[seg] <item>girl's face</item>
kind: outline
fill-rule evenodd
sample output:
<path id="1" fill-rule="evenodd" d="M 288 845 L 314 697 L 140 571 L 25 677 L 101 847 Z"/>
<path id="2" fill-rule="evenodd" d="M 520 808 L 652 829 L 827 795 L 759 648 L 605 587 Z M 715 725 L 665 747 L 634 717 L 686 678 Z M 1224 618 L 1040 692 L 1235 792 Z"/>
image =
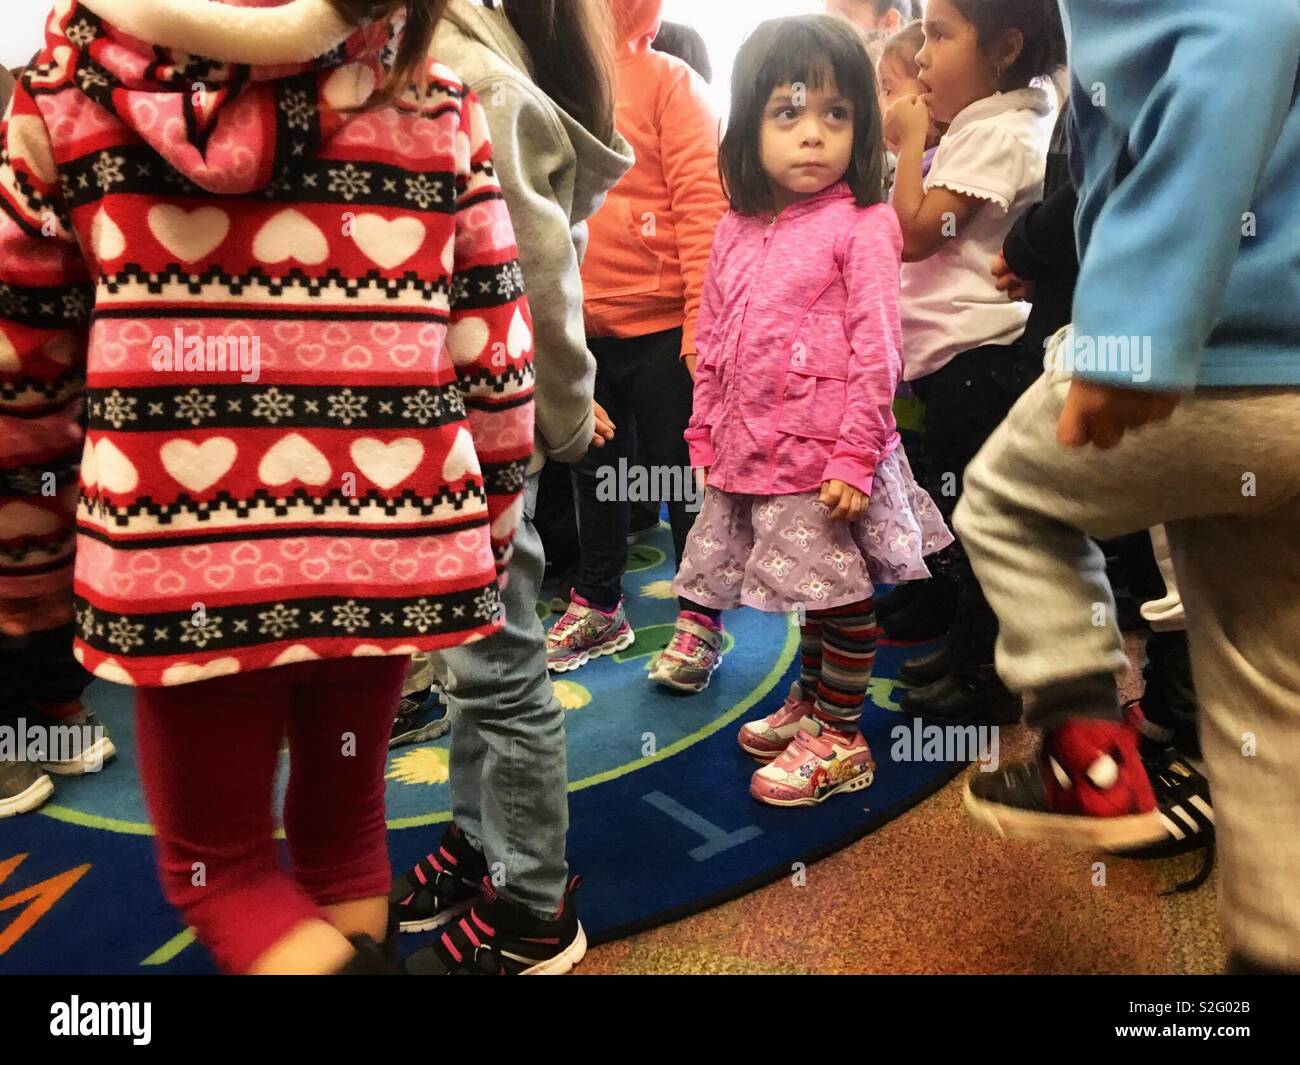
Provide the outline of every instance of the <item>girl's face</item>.
<path id="1" fill-rule="evenodd" d="M 998 91 L 998 77 L 995 59 L 985 55 L 978 46 L 976 27 L 963 17 L 951 0 L 929 0 L 924 23 L 925 43 L 917 57 L 924 97 L 936 122 L 949 123 L 967 106 Z M 1003 66 L 1009 66 L 1014 59 L 1014 54 Z"/>
<path id="2" fill-rule="evenodd" d="M 887 113 L 890 106 L 900 98 L 911 95 L 923 95 L 927 89 L 917 78 L 913 77 L 903 63 L 896 58 L 887 55 L 881 58 L 878 73 L 879 97 L 882 115 Z M 926 143 L 927 148 L 934 147 L 939 141 L 942 131 L 932 120 Z M 886 140 L 886 147 L 892 152 L 897 152 L 898 145 Z"/>
<path id="3" fill-rule="evenodd" d="M 855 114 L 855 104 L 841 95 L 833 79 L 827 75 L 818 89 L 805 84 L 776 86 L 765 105 L 760 126 L 760 162 L 768 177 L 774 201 L 778 210 L 824 190 L 842 178 L 848 169 L 852 158 Z"/>
<path id="4" fill-rule="evenodd" d="M 886 54 L 882 57 L 878 66 L 878 93 L 882 115 L 888 112 L 890 105 L 904 96 L 924 94 L 926 90 L 919 80 L 913 76 L 902 61 L 893 55 Z"/>

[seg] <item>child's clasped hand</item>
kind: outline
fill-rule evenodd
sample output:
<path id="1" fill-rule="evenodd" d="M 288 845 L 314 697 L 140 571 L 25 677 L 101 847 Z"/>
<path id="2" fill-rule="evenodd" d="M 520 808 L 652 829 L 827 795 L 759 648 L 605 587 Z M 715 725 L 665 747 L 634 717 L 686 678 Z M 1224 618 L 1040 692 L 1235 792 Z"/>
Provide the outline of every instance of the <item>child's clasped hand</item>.
<path id="1" fill-rule="evenodd" d="M 905 96 L 895 102 L 884 116 L 884 139 L 891 144 L 903 145 L 910 140 L 918 140 L 923 143 L 930 129 L 931 119 L 929 108 L 923 97 L 915 94 Z"/>
<path id="2" fill-rule="evenodd" d="M 831 518 L 836 521 L 857 521 L 866 510 L 869 497 L 865 494 L 840 480 L 830 480 L 821 485 L 820 500 L 822 504 L 832 509 Z"/>
<path id="3" fill-rule="evenodd" d="M 1010 300 L 1015 301 L 1034 302 L 1035 284 L 1019 277 L 1009 267 L 1003 254 L 999 253 L 992 262 L 991 268 L 996 288 L 1007 295 Z"/>

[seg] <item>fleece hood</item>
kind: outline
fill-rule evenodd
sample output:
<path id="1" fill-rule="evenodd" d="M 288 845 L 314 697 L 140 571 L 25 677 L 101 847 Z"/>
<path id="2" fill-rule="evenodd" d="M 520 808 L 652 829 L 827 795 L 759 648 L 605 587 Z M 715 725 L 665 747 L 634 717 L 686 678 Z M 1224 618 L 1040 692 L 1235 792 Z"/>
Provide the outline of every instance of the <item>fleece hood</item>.
<path id="1" fill-rule="evenodd" d="M 626 58 L 649 50 L 662 25 L 663 0 L 614 0 L 614 7 L 618 39 L 622 47 L 622 57 Z"/>
<path id="2" fill-rule="evenodd" d="M 444 15 L 444 25 L 435 41 L 437 58 L 446 62 L 474 84 L 472 69 L 464 66 L 467 50 L 485 49 L 518 71 L 521 76 L 533 82 L 534 65 L 523 41 L 501 11 L 485 9 L 467 0 L 451 0 Z M 631 148 L 616 130 L 609 142 L 601 140 L 555 102 L 551 101 L 555 116 L 562 126 L 575 152 L 576 160 L 571 216 L 575 220 L 586 219 L 596 212 L 610 189 L 624 176 L 632 162 Z M 450 49 L 444 54 L 443 45 Z"/>
<path id="3" fill-rule="evenodd" d="M 81 91 L 129 126 L 181 175 L 210 193 L 243 194 L 264 188 L 276 177 L 278 158 L 285 158 L 316 129 L 325 141 L 343 125 L 341 110 L 364 103 L 384 79 L 386 47 L 401 27 L 396 20 L 358 28 L 341 19 L 329 0 L 58 0 L 51 22 L 51 43 L 73 51 L 67 62 Z M 65 38 L 53 28 L 70 9 Z M 264 135 L 249 138 L 248 128 L 261 125 Z"/>

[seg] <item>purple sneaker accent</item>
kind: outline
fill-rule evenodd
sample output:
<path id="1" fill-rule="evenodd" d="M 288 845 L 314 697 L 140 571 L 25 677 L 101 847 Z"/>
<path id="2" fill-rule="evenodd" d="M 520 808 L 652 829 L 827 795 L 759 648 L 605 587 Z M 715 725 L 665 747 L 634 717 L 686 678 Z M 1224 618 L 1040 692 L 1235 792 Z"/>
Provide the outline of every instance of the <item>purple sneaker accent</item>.
<path id="1" fill-rule="evenodd" d="M 571 600 L 564 614 L 547 633 L 547 666 L 553 672 L 565 672 L 575 670 L 588 663 L 591 659 L 616 653 L 629 647 L 635 641 L 635 635 L 625 616 L 623 598 L 612 611 L 604 611 L 590 603 L 575 590 L 571 594 Z"/>
<path id="2" fill-rule="evenodd" d="M 720 622 L 696 611 L 683 610 L 678 617 L 674 634 L 667 647 L 655 658 L 650 667 L 649 676 L 652 681 L 678 691 L 697 693 L 705 689 L 722 659 L 723 630 Z"/>

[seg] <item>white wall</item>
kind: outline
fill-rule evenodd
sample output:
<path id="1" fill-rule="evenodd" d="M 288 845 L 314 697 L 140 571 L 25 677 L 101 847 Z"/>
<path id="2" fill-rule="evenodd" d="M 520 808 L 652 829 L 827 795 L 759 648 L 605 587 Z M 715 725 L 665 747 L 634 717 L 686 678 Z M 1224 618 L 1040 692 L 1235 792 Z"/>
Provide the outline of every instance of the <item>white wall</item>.
<path id="1" fill-rule="evenodd" d="M 54 5 L 52 0 L 0 0 L 0 66 L 13 67 L 25 66 L 45 42 L 45 19 Z"/>
<path id="2" fill-rule="evenodd" d="M 746 37 L 764 20 L 783 16 L 822 12 L 823 0 L 664 0 L 664 19 L 689 24 L 702 34 L 708 47 L 714 73 L 711 96 L 718 115 L 725 115 L 728 108 L 731 72 L 736 54 Z"/>

